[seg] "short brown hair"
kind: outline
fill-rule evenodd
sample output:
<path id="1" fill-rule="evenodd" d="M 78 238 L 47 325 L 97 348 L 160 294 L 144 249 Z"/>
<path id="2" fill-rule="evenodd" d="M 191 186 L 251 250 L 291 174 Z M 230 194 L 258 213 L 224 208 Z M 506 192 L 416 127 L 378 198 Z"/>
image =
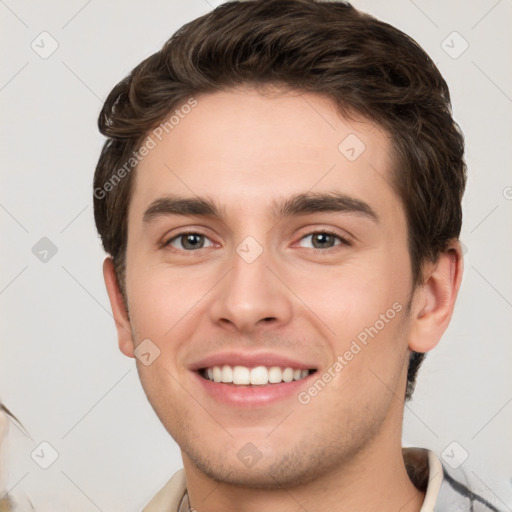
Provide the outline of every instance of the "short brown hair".
<path id="1" fill-rule="evenodd" d="M 422 283 L 422 264 L 427 261 L 435 261 L 452 239 L 458 239 L 462 221 L 461 202 L 466 180 L 463 135 L 452 117 L 449 89 L 435 64 L 416 42 L 398 29 L 354 8 L 348 3 L 311 0 L 246 0 L 228 2 L 183 26 L 155 53 L 136 66 L 129 75 L 116 85 L 107 98 L 98 119 L 99 129 L 107 138 L 97 164 L 94 180 L 94 208 L 96 225 L 105 249 L 113 258 L 120 287 L 124 294 L 125 257 L 127 238 L 127 215 L 136 160 L 133 156 L 151 130 L 164 121 L 171 111 L 195 95 L 225 90 L 245 84 L 261 87 L 275 85 L 291 90 L 321 94 L 333 101 L 341 114 L 349 117 L 355 113 L 371 120 L 386 130 L 391 137 L 394 155 L 392 184 L 404 206 L 408 225 L 408 240 L 414 286 Z M 409 364 L 407 398 L 412 394 L 417 371 L 425 355 L 413 352 Z M 126 172 L 113 174 L 123 168 Z"/>

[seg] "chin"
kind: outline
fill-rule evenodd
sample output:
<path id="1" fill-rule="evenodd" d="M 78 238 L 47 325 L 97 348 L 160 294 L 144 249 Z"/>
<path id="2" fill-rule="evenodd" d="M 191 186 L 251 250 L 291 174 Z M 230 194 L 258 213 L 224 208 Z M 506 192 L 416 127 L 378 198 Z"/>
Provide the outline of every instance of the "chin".
<path id="1" fill-rule="evenodd" d="M 237 451 L 224 450 L 223 452 L 213 451 L 208 455 L 205 446 L 200 452 L 196 443 L 191 450 L 181 449 L 192 465 L 209 478 L 217 482 L 244 488 L 264 490 L 300 487 L 304 486 L 317 479 L 323 474 L 331 473 L 344 465 L 345 461 L 350 460 L 357 448 L 347 449 L 339 447 L 335 451 L 321 444 L 312 444 L 308 446 L 303 441 L 285 451 L 278 451 L 276 446 L 267 446 L 263 453 L 257 451 L 256 447 L 250 443 Z M 244 464 L 244 458 L 247 454 L 252 455 L 253 459 Z"/>

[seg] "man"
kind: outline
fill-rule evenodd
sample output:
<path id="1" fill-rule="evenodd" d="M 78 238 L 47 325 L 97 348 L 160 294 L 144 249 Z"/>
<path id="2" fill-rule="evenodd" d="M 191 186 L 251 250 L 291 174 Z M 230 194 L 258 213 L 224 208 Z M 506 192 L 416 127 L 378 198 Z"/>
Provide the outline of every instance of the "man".
<path id="1" fill-rule="evenodd" d="M 99 116 L 100 131 L 108 137 L 98 162 L 94 182 L 95 219 L 105 250 L 104 277 L 117 327 L 119 347 L 126 356 L 135 357 L 144 392 L 164 426 L 181 448 L 184 467 L 146 506 L 145 512 L 196 510 L 200 512 L 327 510 L 403 511 L 498 510 L 451 475 L 431 451 L 400 448 L 404 400 L 410 398 L 423 354 L 435 347 L 449 324 L 462 276 L 462 254 L 458 240 L 461 224 L 461 200 L 466 180 L 461 131 L 451 117 L 448 87 L 427 54 L 404 33 L 345 4 L 307 0 L 231 1 L 182 27 L 158 52 L 145 60 L 112 90 Z"/>

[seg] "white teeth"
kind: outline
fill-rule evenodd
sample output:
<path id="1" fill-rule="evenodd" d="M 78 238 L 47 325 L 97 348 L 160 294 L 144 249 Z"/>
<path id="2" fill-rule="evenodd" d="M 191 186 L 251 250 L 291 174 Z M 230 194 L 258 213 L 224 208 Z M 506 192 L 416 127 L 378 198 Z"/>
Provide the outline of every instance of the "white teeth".
<path id="1" fill-rule="evenodd" d="M 222 366 L 215 366 L 207 368 L 204 375 L 207 379 L 215 382 L 230 383 L 237 385 L 260 385 L 275 384 L 283 382 L 287 383 L 304 378 L 309 375 L 309 370 L 305 369 L 294 369 L 290 367 L 283 368 L 276 366 L 269 367 L 261 366 L 250 368 L 243 366 L 236 366 L 224 365 Z"/>
<path id="2" fill-rule="evenodd" d="M 291 382 L 293 379 L 294 374 L 294 370 L 292 368 L 288 367 L 282 372 L 282 378 L 284 381 L 285 382 Z"/>
<path id="3" fill-rule="evenodd" d="M 280 383 L 282 380 L 282 372 L 280 367 L 272 366 L 274 367 L 270 367 L 268 377 L 268 382 L 271 383 Z"/>
<path id="4" fill-rule="evenodd" d="M 214 382 L 221 382 L 222 380 L 222 372 L 220 367 L 216 366 L 214 366 L 213 369 L 213 378 Z"/>
<path id="5" fill-rule="evenodd" d="M 267 368 L 263 366 L 259 366 L 251 369 L 250 374 L 250 383 L 253 385 L 264 385 L 268 384 L 268 372 Z"/>
<path id="6" fill-rule="evenodd" d="M 233 378 L 232 380 L 233 384 L 242 385 L 246 385 L 250 384 L 250 372 L 249 368 L 241 366 L 235 366 L 233 369 Z"/>
<path id="7" fill-rule="evenodd" d="M 222 368 L 221 377 L 221 381 L 225 383 L 228 383 L 233 382 L 233 370 L 230 366 L 226 365 L 225 364 Z"/>

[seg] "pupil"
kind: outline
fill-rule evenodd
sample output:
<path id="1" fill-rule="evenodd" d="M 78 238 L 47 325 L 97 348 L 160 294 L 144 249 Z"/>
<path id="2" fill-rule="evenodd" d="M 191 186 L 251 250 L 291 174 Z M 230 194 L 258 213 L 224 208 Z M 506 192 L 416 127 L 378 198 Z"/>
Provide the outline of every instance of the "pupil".
<path id="1" fill-rule="evenodd" d="M 325 244 L 330 242 L 331 237 L 332 236 L 324 233 L 316 234 L 317 240 L 319 240 L 319 245 L 323 246 Z"/>
<path id="2" fill-rule="evenodd" d="M 185 240 L 184 247 L 195 248 L 196 248 L 201 245 L 200 242 L 199 237 L 203 236 L 201 235 L 194 234 L 190 234 L 185 236 Z"/>

